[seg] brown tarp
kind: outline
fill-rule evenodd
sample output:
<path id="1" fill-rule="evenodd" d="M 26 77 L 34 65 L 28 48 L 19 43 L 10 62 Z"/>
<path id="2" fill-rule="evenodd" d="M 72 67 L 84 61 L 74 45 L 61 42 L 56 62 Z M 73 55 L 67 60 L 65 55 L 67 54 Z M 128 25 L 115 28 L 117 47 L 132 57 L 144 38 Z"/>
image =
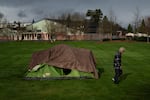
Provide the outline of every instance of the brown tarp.
<path id="1" fill-rule="evenodd" d="M 29 65 L 29 69 L 31 69 L 35 66 L 39 64 L 41 64 L 45 63 L 49 65 L 54 66 L 61 68 L 70 69 L 76 69 L 80 71 L 86 72 L 90 72 L 94 74 L 95 78 L 98 78 L 98 72 L 96 70 L 96 64 L 92 51 L 86 49 L 78 48 L 73 48 L 63 44 L 59 45 L 53 47 L 46 50 L 44 50 L 33 53 L 31 61 Z"/>

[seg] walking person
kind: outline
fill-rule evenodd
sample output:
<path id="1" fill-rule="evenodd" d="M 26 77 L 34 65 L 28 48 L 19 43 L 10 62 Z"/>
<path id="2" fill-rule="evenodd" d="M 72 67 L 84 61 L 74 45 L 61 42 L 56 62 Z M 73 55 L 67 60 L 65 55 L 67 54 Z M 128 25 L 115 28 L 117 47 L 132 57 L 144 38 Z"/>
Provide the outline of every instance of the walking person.
<path id="1" fill-rule="evenodd" d="M 115 54 L 114 59 L 114 66 L 115 74 L 114 78 L 111 79 L 113 80 L 115 84 L 118 84 L 119 82 L 119 78 L 122 74 L 123 72 L 121 66 L 121 57 L 124 52 L 125 52 L 125 48 L 124 47 L 120 47 L 118 52 Z"/>

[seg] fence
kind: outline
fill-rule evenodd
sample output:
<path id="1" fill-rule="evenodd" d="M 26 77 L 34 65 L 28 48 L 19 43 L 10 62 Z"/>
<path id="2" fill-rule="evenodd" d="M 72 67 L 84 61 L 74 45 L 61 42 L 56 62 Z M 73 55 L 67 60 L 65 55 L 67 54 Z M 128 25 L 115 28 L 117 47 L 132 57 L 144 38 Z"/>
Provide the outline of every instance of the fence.
<path id="1" fill-rule="evenodd" d="M 101 41 L 105 39 L 110 39 L 110 40 L 114 38 L 115 37 L 111 35 L 113 34 L 97 34 L 99 33 L 95 34 L 75 34 L 69 35 L 58 33 L 60 34 L 56 34 L 55 36 L 56 40 L 99 40 Z M 21 33 L 17 35 L 17 34 L 15 35 L 10 36 L 12 37 L 0 37 L 0 39 L 11 40 L 48 40 L 50 39 L 50 35 L 46 33 L 37 33 L 26 32 L 22 33 L 21 35 Z M 124 36 L 118 36 L 118 38 L 122 38 Z M 37 38 L 40 37 L 40 39 Z"/>

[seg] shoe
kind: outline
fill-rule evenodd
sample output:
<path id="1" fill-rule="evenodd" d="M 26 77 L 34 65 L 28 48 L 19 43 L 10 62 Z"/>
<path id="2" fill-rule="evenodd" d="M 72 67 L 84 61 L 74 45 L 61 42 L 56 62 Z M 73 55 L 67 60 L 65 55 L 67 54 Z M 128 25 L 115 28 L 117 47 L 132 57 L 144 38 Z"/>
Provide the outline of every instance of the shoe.
<path id="1" fill-rule="evenodd" d="M 114 77 L 113 79 L 112 77 L 112 81 L 115 81 Z"/>

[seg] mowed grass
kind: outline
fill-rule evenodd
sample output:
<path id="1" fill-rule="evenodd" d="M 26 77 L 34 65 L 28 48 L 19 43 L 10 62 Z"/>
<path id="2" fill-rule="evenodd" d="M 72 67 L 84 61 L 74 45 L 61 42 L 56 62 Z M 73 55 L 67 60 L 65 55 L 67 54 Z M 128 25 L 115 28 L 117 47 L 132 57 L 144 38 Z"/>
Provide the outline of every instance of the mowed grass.
<path id="1" fill-rule="evenodd" d="M 2 42 L 0 44 L 0 100 L 149 100 L 150 98 L 150 44 L 137 42 L 107 42 L 99 43 L 95 41 L 59 41 L 53 44 L 46 42 L 42 42 Z M 96 80 L 97 79 L 75 80 L 50 80 L 36 81 L 38 80 L 30 81 L 24 80 L 23 78 L 27 70 L 30 59 L 33 52 L 46 49 L 58 44 L 67 44 L 73 47 L 86 48 L 92 50 L 95 56 L 97 63 L 97 67 L 100 69 L 101 75 L 100 79 Z M 115 53 L 120 46 L 124 46 L 126 48 L 126 52 L 124 54 L 122 59 L 123 75 L 121 82 L 117 85 L 113 83 L 111 79 L 114 75 L 113 64 L 113 58 Z"/>

